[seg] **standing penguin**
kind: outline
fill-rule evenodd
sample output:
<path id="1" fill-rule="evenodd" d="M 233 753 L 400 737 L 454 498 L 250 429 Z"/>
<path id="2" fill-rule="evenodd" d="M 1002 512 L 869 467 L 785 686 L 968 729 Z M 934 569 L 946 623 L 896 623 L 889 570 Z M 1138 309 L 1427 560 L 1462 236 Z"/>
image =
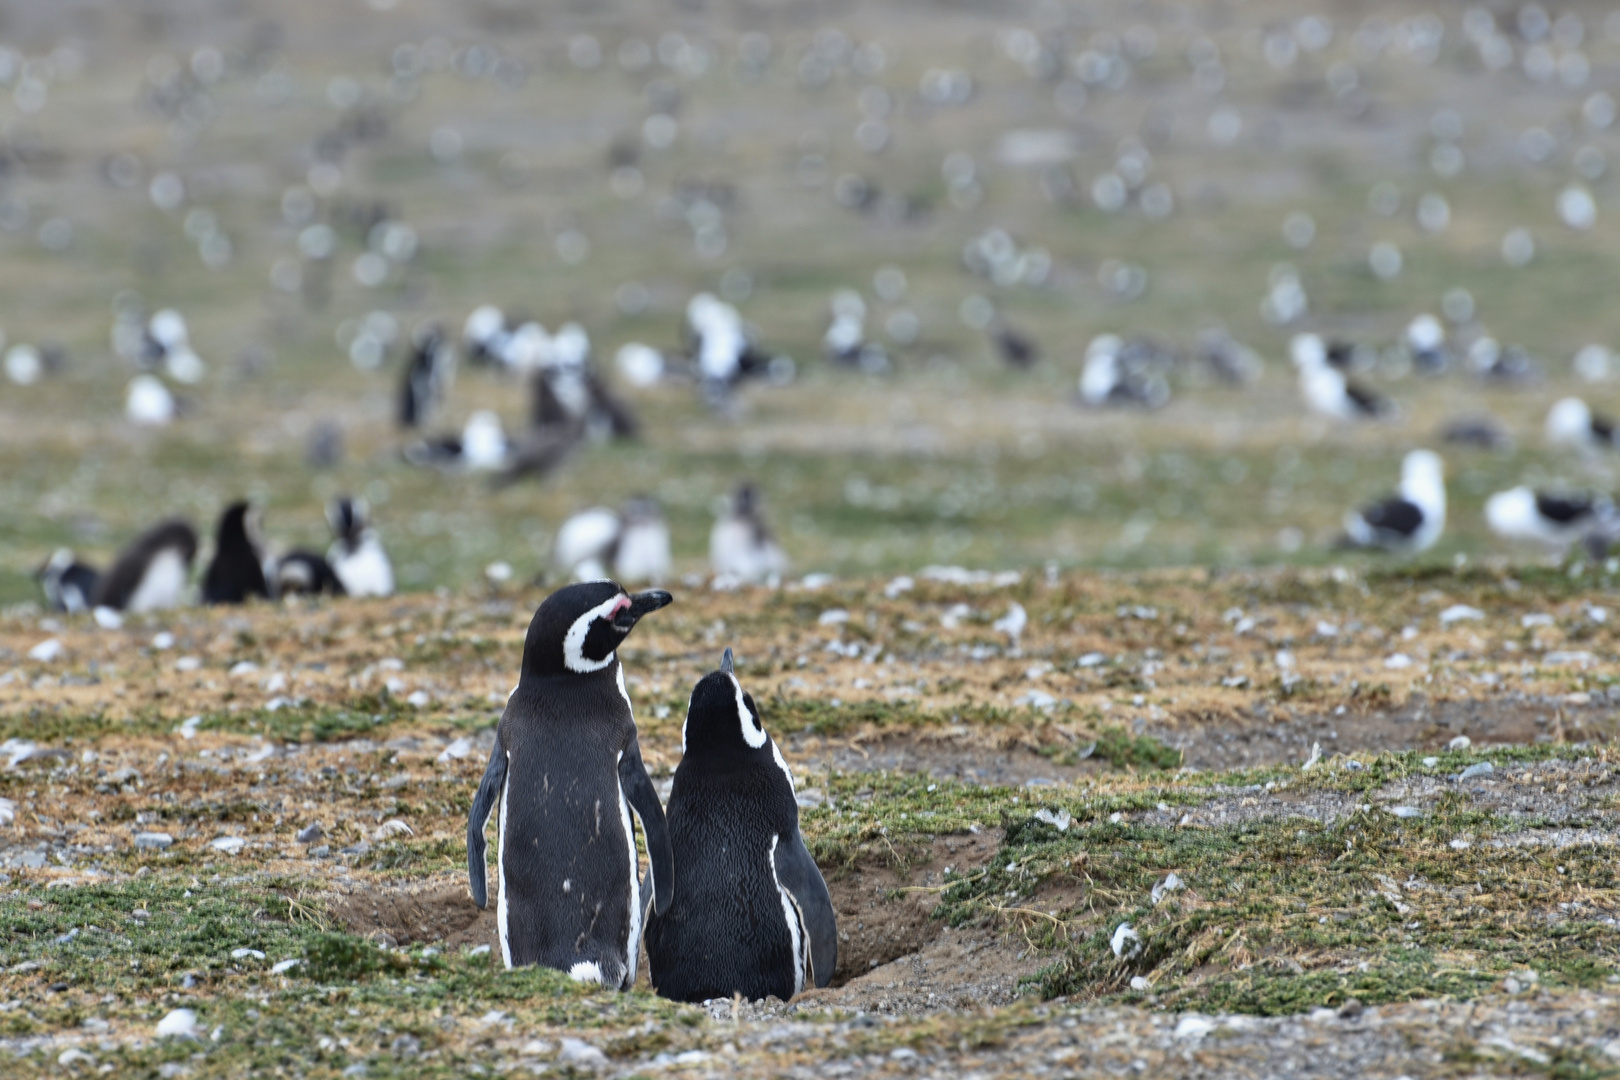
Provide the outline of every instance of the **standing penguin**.
<path id="1" fill-rule="evenodd" d="M 776 745 L 761 726 L 758 711 L 733 674 L 732 653 L 727 648 L 719 670 L 704 677 L 694 689 L 683 731 L 683 758 L 675 774 L 668 807 L 669 834 L 681 876 L 671 904 L 648 920 L 647 941 L 651 979 L 660 996 L 692 1002 L 740 994 L 751 1001 L 773 996 L 786 1001 L 808 986 L 828 986 L 837 964 L 836 918 L 827 887 L 798 830 L 798 809 L 792 777 Z"/>
<path id="2" fill-rule="evenodd" d="M 573 584 L 551 594 L 538 608 L 526 635 L 521 675 L 500 722 L 488 767 L 475 797 L 468 824 L 469 883 L 478 907 L 487 907 L 484 829 L 499 795 L 497 923 L 505 966 L 538 964 L 564 971 L 575 979 L 627 990 L 633 983 L 646 905 L 640 887 L 632 809 L 646 834 L 656 911 L 667 910 L 673 885 L 673 861 L 664 813 L 641 759 L 635 723 L 616 650 L 642 617 L 672 602 L 669 592 L 653 591 L 630 595 L 613 580 Z"/>
<path id="3" fill-rule="evenodd" d="M 247 501 L 237 501 L 226 508 L 217 527 L 215 551 L 202 582 L 202 599 L 205 604 L 244 603 L 251 595 L 269 599 L 270 593 L 264 570 L 262 546 L 257 536 L 257 514 Z"/>
<path id="4" fill-rule="evenodd" d="M 718 518 L 710 533 L 710 565 L 716 575 L 751 583 L 764 582 L 787 573 L 788 563 L 786 556 L 773 539 L 760 511 L 758 492 L 752 484 L 745 482 L 738 487 L 725 514 Z"/>

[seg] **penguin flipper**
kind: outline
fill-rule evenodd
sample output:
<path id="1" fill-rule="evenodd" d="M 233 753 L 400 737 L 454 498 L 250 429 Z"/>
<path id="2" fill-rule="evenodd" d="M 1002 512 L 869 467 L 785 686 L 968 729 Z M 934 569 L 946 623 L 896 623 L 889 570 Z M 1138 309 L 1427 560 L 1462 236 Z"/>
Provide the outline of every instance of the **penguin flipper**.
<path id="1" fill-rule="evenodd" d="M 819 869 L 807 849 L 796 828 L 787 842 L 777 844 L 774 857 L 778 882 L 792 895 L 804 923 L 808 938 L 812 977 L 815 987 L 824 988 L 830 984 L 837 964 L 837 942 L 836 917 L 828 889 Z"/>
<path id="2" fill-rule="evenodd" d="M 674 874 L 672 846 L 664 811 L 641 758 L 638 742 L 633 739 L 620 758 L 618 769 L 621 789 L 625 797 L 640 819 L 646 838 L 652 881 L 655 913 L 662 914 L 669 909 L 672 898 Z"/>
<path id="3" fill-rule="evenodd" d="M 508 759 L 497 732 L 489 763 L 473 801 L 469 817 L 467 839 L 469 884 L 473 899 L 479 908 L 487 908 L 486 847 L 484 831 L 497 799 L 504 788 L 508 766 Z"/>

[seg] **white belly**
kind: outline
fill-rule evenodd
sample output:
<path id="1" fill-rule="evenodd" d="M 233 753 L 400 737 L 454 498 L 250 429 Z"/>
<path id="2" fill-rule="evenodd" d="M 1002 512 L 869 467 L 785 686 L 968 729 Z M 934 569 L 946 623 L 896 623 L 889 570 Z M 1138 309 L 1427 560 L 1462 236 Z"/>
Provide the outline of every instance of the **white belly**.
<path id="1" fill-rule="evenodd" d="M 649 582 L 657 584 L 669 576 L 672 563 L 668 527 L 661 523 L 630 526 L 622 534 L 614 568 L 620 580 L 626 582 Z"/>
<path id="2" fill-rule="evenodd" d="M 328 557 L 334 572 L 348 594 L 355 597 L 372 597 L 391 596 L 394 590 L 394 579 L 391 563 L 380 543 L 374 538 L 363 539 L 355 551 L 349 553 L 340 544 L 334 545 Z"/>
<path id="3" fill-rule="evenodd" d="M 173 607 L 180 603 L 187 579 L 187 568 L 179 553 L 171 549 L 164 549 L 159 551 L 151 561 L 126 606 L 126 611 L 141 612 Z"/>

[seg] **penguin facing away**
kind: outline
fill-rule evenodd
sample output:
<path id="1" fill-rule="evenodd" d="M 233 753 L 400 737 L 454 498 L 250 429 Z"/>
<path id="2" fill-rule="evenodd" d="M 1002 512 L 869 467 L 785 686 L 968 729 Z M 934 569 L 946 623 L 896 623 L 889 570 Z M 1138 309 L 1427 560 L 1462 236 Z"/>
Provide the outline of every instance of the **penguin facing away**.
<path id="1" fill-rule="evenodd" d="M 506 967 L 537 964 L 567 972 L 574 979 L 626 990 L 634 983 L 646 903 L 642 893 L 631 813 L 639 817 L 647 841 L 654 910 L 667 910 L 675 877 L 665 816 L 642 761 L 632 711 L 616 651 L 642 617 L 672 602 L 668 592 L 652 591 L 631 595 L 613 580 L 571 584 L 551 594 L 536 611 L 526 636 L 521 674 L 498 727 L 488 767 L 474 799 L 468 823 L 468 866 L 471 895 L 479 907 L 487 907 L 484 829 L 499 797 L 497 925 Z"/>
<path id="2" fill-rule="evenodd" d="M 172 520 L 156 525 L 139 536 L 122 551 L 113 565 L 97 582 L 93 605 L 132 613 L 174 607 L 181 603 L 198 547 L 196 530 L 184 520 Z"/>
<path id="3" fill-rule="evenodd" d="M 693 1002 L 739 994 L 751 1001 L 773 996 L 786 1001 L 809 986 L 826 987 L 838 963 L 836 918 L 827 887 L 798 830 L 798 808 L 792 776 L 775 744 L 761 726 L 757 707 L 735 678 L 729 647 L 718 670 L 704 677 L 694 689 L 683 731 L 683 757 L 676 771 L 668 805 L 669 836 L 680 873 L 671 903 L 648 919 L 647 942 L 651 979 L 660 996 Z"/>
<path id="4" fill-rule="evenodd" d="M 228 506 L 222 515 L 217 529 L 215 551 L 202 582 L 202 599 L 205 604 L 244 603 L 251 595 L 269 599 L 270 593 L 263 565 L 262 546 L 257 537 L 257 514 L 247 501 L 239 501 Z"/>

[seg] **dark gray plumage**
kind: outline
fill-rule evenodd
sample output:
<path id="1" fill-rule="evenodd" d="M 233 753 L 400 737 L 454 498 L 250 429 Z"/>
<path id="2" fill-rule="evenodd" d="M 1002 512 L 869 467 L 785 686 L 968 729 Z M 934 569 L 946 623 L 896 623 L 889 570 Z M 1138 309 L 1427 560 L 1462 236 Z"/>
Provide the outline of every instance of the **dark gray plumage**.
<path id="1" fill-rule="evenodd" d="M 797 804 L 792 777 L 775 744 L 761 726 L 757 708 L 734 676 L 731 651 L 727 648 L 720 669 L 704 677 L 695 687 L 683 733 L 683 758 L 675 773 L 667 814 L 678 877 L 670 906 L 648 918 L 647 945 L 652 982 L 660 995 L 677 1000 L 698 1001 L 740 994 L 751 1001 L 773 996 L 786 1001 L 808 986 L 826 987 L 837 964 L 836 918 L 827 887 L 799 832 Z"/>
<path id="2" fill-rule="evenodd" d="M 641 617 L 670 603 L 670 593 L 656 591 L 630 595 L 614 581 L 571 584 L 549 596 L 535 613 L 526 636 L 522 672 L 499 725 L 488 767 L 473 802 L 468 825 L 469 882 L 475 903 L 487 907 L 484 827 L 500 800 L 497 923 L 506 966 L 538 964 L 567 972 L 575 979 L 626 989 L 634 982 L 645 904 L 641 892 L 631 810 L 639 817 L 646 835 L 656 910 L 667 909 L 675 875 L 664 814 L 641 759 L 636 730 L 616 651 Z"/>

